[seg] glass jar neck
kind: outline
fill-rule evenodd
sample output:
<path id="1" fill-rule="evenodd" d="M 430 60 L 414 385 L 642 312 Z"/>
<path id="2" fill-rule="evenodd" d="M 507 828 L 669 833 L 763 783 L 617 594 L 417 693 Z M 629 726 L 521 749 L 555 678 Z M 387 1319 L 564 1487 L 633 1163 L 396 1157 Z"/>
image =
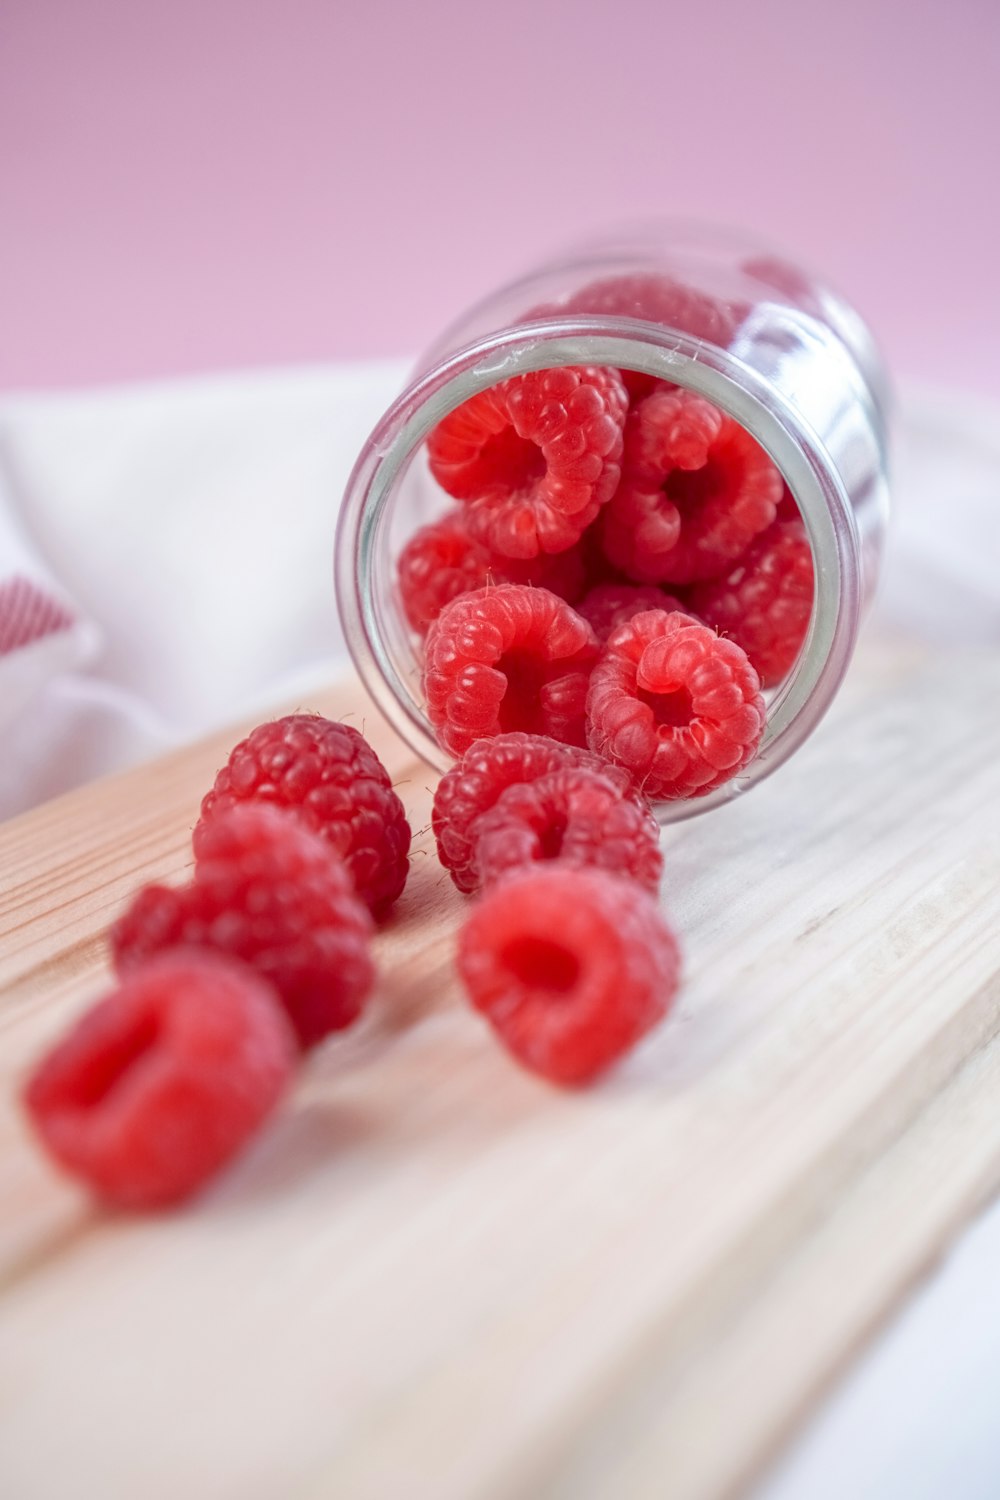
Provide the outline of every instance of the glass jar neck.
<path id="1" fill-rule="evenodd" d="M 606 365 L 635 370 L 693 390 L 733 417 L 763 446 L 782 473 L 802 515 L 814 556 L 815 600 L 810 627 L 796 666 L 772 699 L 760 752 L 742 774 L 708 797 L 658 806 L 661 821 L 676 821 L 727 802 L 777 769 L 811 733 L 834 697 L 853 652 L 864 594 L 862 535 L 857 519 L 858 498 L 884 458 L 877 438 L 880 426 L 871 396 L 840 341 L 819 325 L 787 327 L 773 321 L 742 329 L 727 351 L 674 331 L 627 318 L 555 317 L 488 336 L 426 370 L 387 411 L 359 458 L 348 485 L 337 531 L 336 588 L 347 643 L 366 689 L 421 758 L 442 770 L 449 763 L 423 715 L 419 657 L 392 604 L 394 581 L 388 538 L 394 499 L 426 436 L 449 411 L 496 382 L 530 371 L 566 365 Z"/>

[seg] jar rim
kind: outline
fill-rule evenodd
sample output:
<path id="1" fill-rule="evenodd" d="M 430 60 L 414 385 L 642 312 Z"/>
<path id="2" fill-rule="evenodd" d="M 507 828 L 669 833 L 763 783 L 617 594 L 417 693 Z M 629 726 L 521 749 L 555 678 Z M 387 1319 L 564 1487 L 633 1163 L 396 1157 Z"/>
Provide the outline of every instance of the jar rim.
<path id="1" fill-rule="evenodd" d="M 861 549 L 857 523 L 843 483 L 822 441 L 788 398 L 733 353 L 679 332 L 635 318 L 547 316 L 476 340 L 420 374 L 388 408 L 361 451 L 346 488 L 337 526 L 334 557 L 337 600 L 348 649 L 367 692 L 419 757 L 442 771 L 454 762 L 432 734 L 411 684 L 399 673 L 382 621 L 384 604 L 370 585 L 393 491 L 429 432 L 455 407 L 502 380 L 531 371 L 568 365 L 605 365 L 634 370 L 698 392 L 740 423 L 765 449 L 782 474 L 801 512 L 814 559 L 814 602 L 807 635 L 794 666 L 769 703 L 765 731 L 757 755 L 740 774 L 707 796 L 655 804 L 661 823 L 675 822 L 729 803 L 771 775 L 806 741 L 830 706 L 851 660 L 861 615 Z M 413 677 L 420 684 L 416 650 Z"/>

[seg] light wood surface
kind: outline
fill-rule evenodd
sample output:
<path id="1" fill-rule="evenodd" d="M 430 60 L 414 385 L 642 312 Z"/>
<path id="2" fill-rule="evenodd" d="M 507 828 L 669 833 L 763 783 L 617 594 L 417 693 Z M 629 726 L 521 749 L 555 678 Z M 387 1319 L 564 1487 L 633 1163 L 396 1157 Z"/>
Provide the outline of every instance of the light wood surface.
<path id="1" fill-rule="evenodd" d="M 0 829 L 0 1490 L 9 1500 L 237 1500 L 503 1500 L 712 1499 L 741 1494 L 828 1384 L 1000 1182 L 1000 664 L 994 656 L 930 655 L 884 637 L 870 637 L 830 718 L 796 760 L 740 804 L 666 832 L 664 898 L 684 939 L 688 972 L 679 1008 L 661 1032 L 600 1088 L 564 1095 L 517 1070 L 463 1004 L 452 975 L 453 932 L 463 907 L 421 836 L 397 919 L 378 940 L 382 982 L 368 1020 L 309 1059 L 290 1107 L 247 1157 L 197 1205 L 166 1218 L 134 1220 L 98 1213 L 35 1152 L 15 1105 L 17 1083 L 41 1048 L 106 980 L 102 932 L 125 897 L 144 878 L 183 877 L 198 799 L 233 737 L 228 735 L 58 800 Z M 431 778 L 368 710 L 366 725 L 398 780 L 416 829 L 427 825 Z M 313 707 L 365 716 L 358 689 L 346 685 Z"/>

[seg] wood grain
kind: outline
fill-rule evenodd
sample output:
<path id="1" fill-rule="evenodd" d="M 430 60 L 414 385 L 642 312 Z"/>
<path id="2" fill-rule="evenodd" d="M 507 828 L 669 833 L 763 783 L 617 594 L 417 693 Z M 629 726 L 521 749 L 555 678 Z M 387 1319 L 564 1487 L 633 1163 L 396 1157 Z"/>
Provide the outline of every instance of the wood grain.
<path id="1" fill-rule="evenodd" d="M 198 798 L 233 736 L 226 736 L 56 801 L 0 830 L 0 1490 L 15 1497 L 345 1497 L 349 1500 L 647 1497 L 706 1500 L 741 1494 L 835 1374 L 1000 1182 L 1000 714 L 1000 661 L 930 653 L 871 637 L 829 719 L 795 761 L 741 803 L 665 833 L 665 899 L 685 940 L 688 976 L 679 1010 L 661 1032 L 605 1084 L 585 1094 L 560 1094 L 518 1071 L 463 1006 L 451 972 L 452 934 L 463 908 L 421 837 L 398 917 L 378 939 L 382 984 L 368 1020 L 309 1059 L 290 1109 L 225 1180 L 185 1213 L 143 1222 L 101 1214 L 52 1174 L 28 1140 L 15 1103 L 16 1084 L 35 1054 L 104 981 L 103 929 L 140 879 L 183 876 Z M 418 828 L 428 822 L 430 777 L 370 712 L 368 721 Z M 366 712 L 350 684 L 317 705 L 335 714 Z"/>

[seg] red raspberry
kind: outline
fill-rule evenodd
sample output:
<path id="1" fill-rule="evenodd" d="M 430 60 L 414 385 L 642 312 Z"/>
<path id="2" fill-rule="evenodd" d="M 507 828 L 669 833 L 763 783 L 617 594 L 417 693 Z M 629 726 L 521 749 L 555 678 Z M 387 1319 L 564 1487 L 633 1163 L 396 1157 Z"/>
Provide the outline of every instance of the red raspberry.
<path id="1" fill-rule="evenodd" d="M 202 803 L 200 819 L 194 830 L 194 850 L 199 855 L 206 827 L 217 816 L 240 804 L 263 802 L 294 812 L 308 828 L 322 836 L 346 863 L 357 890 L 376 916 L 381 916 L 402 891 L 407 877 L 411 832 L 402 803 L 392 789 L 389 777 L 374 750 L 355 728 L 314 714 L 298 713 L 259 726 L 235 747 Z"/>
<path id="2" fill-rule="evenodd" d="M 656 894 L 662 869 L 658 826 L 647 807 L 641 807 L 604 775 L 592 769 L 567 766 L 529 783 L 511 785 L 476 823 L 476 864 L 483 886 L 490 886 L 500 878 L 535 862 L 558 860 L 563 865 L 600 868 L 631 879 Z"/>
<path id="3" fill-rule="evenodd" d="M 594 751 L 627 768 L 651 799 L 675 799 L 704 795 L 734 776 L 752 759 L 764 730 L 765 710 L 758 677 L 739 647 L 683 614 L 654 611 L 636 616 L 612 633 L 593 672 L 587 706 L 589 743 Z"/>
<path id="4" fill-rule="evenodd" d="M 646 273 L 602 279 L 578 291 L 561 310 L 589 315 L 633 318 L 671 328 L 721 347 L 728 347 L 735 331 L 750 309 L 745 303 L 718 299 L 667 276 Z M 621 370 L 620 374 L 633 405 L 662 385 L 655 377 L 631 370 Z"/>
<path id="5" fill-rule="evenodd" d="M 477 904 L 460 935 L 458 967 L 473 1006 L 485 1015 L 504 1044 L 523 1065 L 559 1084 L 583 1084 L 618 1059 L 666 1014 L 678 985 L 680 961 L 676 942 L 653 900 L 631 882 L 601 870 L 568 868 L 555 863 L 514 875 L 493 887 Z"/>
<path id="6" fill-rule="evenodd" d="M 685 583 L 720 575 L 754 539 L 773 522 L 783 489 L 781 474 L 757 442 L 736 422 L 691 391 L 657 390 L 629 414 L 622 482 L 605 515 L 603 541 L 609 559 L 636 581 Z"/>
<path id="7" fill-rule="evenodd" d="M 782 496 L 778 506 L 776 519 L 780 521 L 801 521 L 801 512 L 787 484 L 784 484 Z"/>
<path id="8" fill-rule="evenodd" d="M 398 569 L 401 598 L 409 625 L 422 636 L 446 604 L 456 597 L 491 583 L 513 582 L 544 587 L 572 603 L 584 592 L 586 574 L 585 562 L 579 544 L 559 554 L 542 554 L 528 561 L 499 557 L 469 535 L 466 510 L 456 509 L 417 531 L 400 553 Z"/>
<path id="9" fill-rule="evenodd" d="M 577 291 L 563 307 L 563 311 L 596 316 L 627 317 L 661 325 L 726 348 L 736 329 L 749 312 L 749 304 L 717 298 L 663 274 L 640 273 L 600 279 Z"/>
<path id="10" fill-rule="evenodd" d="M 111 1202 L 129 1208 L 155 1208 L 181 1200 L 199 1188 L 244 1146 L 277 1102 L 292 1074 L 295 1040 L 273 990 L 248 968 L 213 955 L 177 952 L 144 966 L 88 1011 L 39 1064 L 25 1088 L 24 1103 L 34 1126 L 55 1160 Z"/>
<path id="11" fill-rule="evenodd" d="M 588 672 L 596 654 L 596 641 L 588 624 L 565 602 L 547 590 L 516 585 L 501 585 L 460 596 L 447 606 L 431 626 L 426 641 L 424 681 L 428 716 L 443 747 L 460 756 L 477 738 L 519 729 L 582 745 Z"/>
<path id="12" fill-rule="evenodd" d="M 777 521 L 751 544 L 731 572 L 724 578 L 698 585 L 691 593 L 700 615 L 715 629 L 731 638 L 746 654 L 765 687 L 775 686 L 790 670 L 806 636 L 814 602 L 814 575 L 812 553 L 802 521 Z"/>
<path id="13" fill-rule="evenodd" d="M 777 292 L 795 306 L 824 322 L 829 322 L 828 309 L 824 307 L 823 299 L 807 276 L 796 267 L 777 257 L 768 255 L 758 255 L 744 261 L 740 268 L 744 275 Z"/>
<path id="14" fill-rule="evenodd" d="M 193 882 L 179 890 L 153 884 L 141 890 L 111 930 L 111 943 L 117 969 L 128 974 L 152 954 L 177 946 L 214 950 L 247 962 L 277 990 L 303 1047 L 312 1046 L 330 1031 L 347 1027 L 358 1017 L 375 975 L 369 946 L 373 928 L 370 914 L 355 892 L 346 866 L 324 841 L 287 813 L 263 805 L 238 807 L 211 820 L 202 831 Z"/>
<path id="15" fill-rule="evenodd" d="M 637 585 L 608 582 L 595 585 L 576 606 L 578 613 L 591 624 L 599 642 L 603 643 L 616 628 L 640 613 L 653 609 L 692 613 L 684 601 L 653 585 Z"/>
<path id="16" fill-rule="evenodd" d="M 431 472 L 448 494 L 469 503 L 469 531 L 492 551 L 514 558 L 531 558 L 542 552 L 561 552 L 573 544 L 613 493 L 619 481 L 623 426 L 628 398 L 617 371 L 593 367 L 549 369 L 513 377 L 471 398 L 444 418 L 427 439 Z"/>
<path id="17" fill-rule="evenodd" d="M 602 773 L 622 792 L 628 794 L 632 781 L 626 772 L 605 762 L 587 750 L 562 744 L 548 737 L 516 732 L 474 741 L 458 763 L 441 778 L 434 796 L 432 822 L 439 859 L 459 890 L 468 893 L 478 889 L 479 879 L 476 863 L 477 823 L 508 787 L 537 780 L 562 767 L 585 767 Z"/>

